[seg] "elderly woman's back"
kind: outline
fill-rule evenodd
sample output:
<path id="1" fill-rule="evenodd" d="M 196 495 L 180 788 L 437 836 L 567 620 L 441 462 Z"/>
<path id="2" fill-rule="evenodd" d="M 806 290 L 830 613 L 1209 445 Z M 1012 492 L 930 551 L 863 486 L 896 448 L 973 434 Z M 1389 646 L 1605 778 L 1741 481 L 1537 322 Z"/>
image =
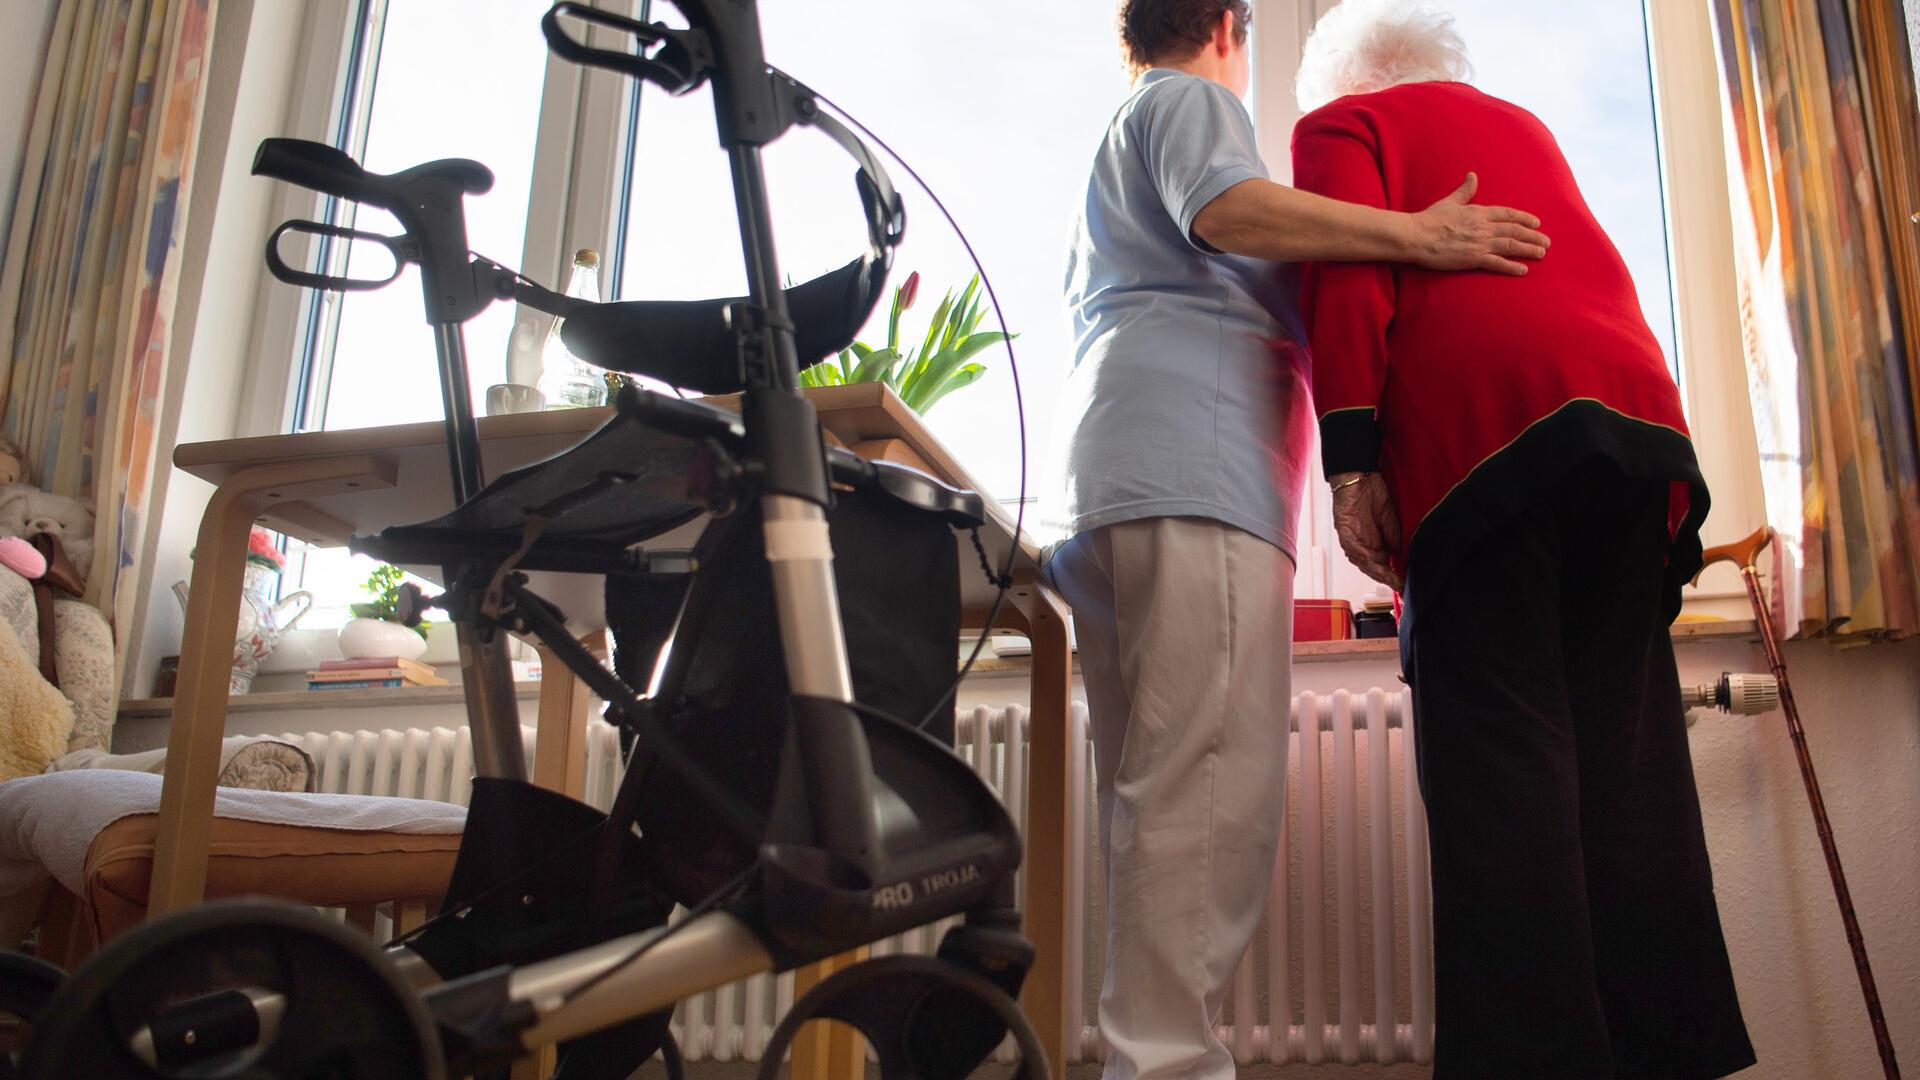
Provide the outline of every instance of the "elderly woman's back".
<path id="1" fill-rule="evenodd" d="M 1459 82 L 1421 82 L 1339 99 L 1300 120 L 1294 135 L 1299 184 L 1312 189 L 1354 189 L 1390 209 L 1420 208 L 1445 195 L 1467 171 L 1478 174 L 1477 200 L 1524 206 L 1553 226 L 1551 257 L 1529 265 L 1527 276 L 1496 282 L 1487 274 L 1444 275 L 1408 267 L 1395 271 L 1396 311 L 1401 319 L 1435 320 L 1431 327 L 1461 338 L 1460 348 L 1486 352 L 1533 351 L 1536 358 L 1573 348 L 1622 362 L 1624 352 L 1666 374 L 1659 347 L 1646 326 L 1627 266 L 1590 211 L 1552 133 L 1528 111 Z M 1422 345 L 1412 327 L 1397 327 L 1388 347 L 1417 349 Z M 1568 340 L 1568 332 L 1598 335 L 1583 349 Z"/>
<path id="2" fill-rule="evenodd" d="M 1307 273 L 1303 309 L 1313 346 L 1315 407 L 1321 417 L 1330 474 L 1379 468 L 1393 490 L 1408 541 L 1397 557 L 1411 597 L 1437 590 L 1457 556 L 1505 512 L 1512 512 L 1604 441 L 1628 475 L 1669 479 L 1682 485 L 1675 497 L 1675 531 L 1691 538 L 1684 518 L 1704 516 L 1705 504 L 1675 385 L 1644 318 L 1626 265 L 1590 211 L 1552 134 L 1528 111 L 1457 82 L 1428 80 L 1340 98 L 1303 117 L 1294 132 L 1295 181 L 1304 190 L 1396 210 L 1419 209 L 1446 193 L 1461 173 L 1477 171 L 1480 198 L 1529 208 L 1551 229 L 1551 253 L 1518 278 L 1478 273 L 1446 275 L 1382 264 L 1320 264 Z M 1684 539 L 1672 586 L 1676 591 L 1698 546 Z M 1532 445 L 1504 455 L 1524 433 Z"/>
<path id="3" fill-rule="evenodd" d="M 1681 583 L 1697 569 L 1707 500 L 1675 388 L 1620 256 L 1592 216 L 1552 135 L 1529 112 L 1458 82 L 1467 64 L 1447 17 L 1417 0 L 1345 0 L 1315 29 L 1302 70 L 1325 89 L 1294 132 L 1295 183 L 1323 195 L 1403 211 L 1428 205 L 1471 168 L 1485 198 L 1530 209 L 1554 242 L 1524 277 L 1441 275 L 1384 264 L 1312 265 L 1303 277 L 1316 409 L 1342 546 L 1370 575 L 1404 579 L 1403 670 L 1411 688 L 1432 868 L 1437 1020 L 1434 1080 L 1517 1076 L 1577 1080 L 1723 1076 L 1753 1062 L 1718 920 L 1669 636 Z"/>
<path id="4" fill-rule="evenodd" d="M 1554 249 L 1519 278 L 1468 272 L 1453 276 L 1377 263 L 1322 263 L 1309 268 L 1303 307 L 1313 354 L 1313 393 L 1330 474 L 1381 469 L 1393 490 L 1408 541 L 1396 560 L 1411 598 L 1440 589 L 1459 552 L 1603 443 L 1628 475 L 1675 480 L 1673 528 L 1681 549 L 1670 580 L 1670 601 L 1698 561 L 1694 532 L 1707 507 L 1674 380 L 1646 322 L 1624 262 L 1586 204 L 1554 137 L 1533 114 L 1460 83 L 1429 81 L 1343 97 L 1306 115 L 1294 131 L 1294 183 L 1311 192 L 1388 209 L 1419 209 L 1447 193 L 1460 174 L 1475 168 L 1482 198 L 1530 208 L 1551 228 Z"/>

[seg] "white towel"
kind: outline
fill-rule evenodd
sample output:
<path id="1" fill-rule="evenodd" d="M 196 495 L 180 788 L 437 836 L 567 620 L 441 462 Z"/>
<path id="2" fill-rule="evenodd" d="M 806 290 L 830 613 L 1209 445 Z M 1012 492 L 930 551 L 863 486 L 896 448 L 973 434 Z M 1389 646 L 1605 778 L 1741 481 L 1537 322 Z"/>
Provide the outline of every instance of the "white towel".
<path id="1" fill-rule="evenodd" d="M 20 778 L 0 784 L 0 903 L 34 889 L 51 876 L 76 895 L 82 892 L 85 856 L 96 835 L 121 817 L 158 812 L 162 778 L 153 774 L 112 769 L 85 769 Z M 464 830 L 466 808 L 434 801 L 385 797 L 279 792 L 218 788 L 214 812 L 216 817 L 309 827 L 429 835 L 457 834 Z"/>

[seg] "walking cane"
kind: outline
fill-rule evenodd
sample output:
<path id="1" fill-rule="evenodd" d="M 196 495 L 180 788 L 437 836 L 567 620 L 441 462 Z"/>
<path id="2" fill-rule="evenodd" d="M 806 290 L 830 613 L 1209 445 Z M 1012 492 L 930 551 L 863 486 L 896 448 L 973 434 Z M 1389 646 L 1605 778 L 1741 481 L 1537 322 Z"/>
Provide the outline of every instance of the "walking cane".
<path id="1" fill-rule="evenodd" d="M 1702 569 L 1720 562 L 1732 562 L 1739 566 L 1757 623 L 1766 657 L 1778 686 L 1779 702 L 1783 709 L 1845 930 L 1886 1079 L 1899 1080 L 1900 1073 L 1861 931 L 1788 677 L 1776 630 L 1764 594 L 1756 564 L 1760 552 L 1772 545 L 1774 530 L 1766 526 L 1739 542 L 1706 549 Z"/>

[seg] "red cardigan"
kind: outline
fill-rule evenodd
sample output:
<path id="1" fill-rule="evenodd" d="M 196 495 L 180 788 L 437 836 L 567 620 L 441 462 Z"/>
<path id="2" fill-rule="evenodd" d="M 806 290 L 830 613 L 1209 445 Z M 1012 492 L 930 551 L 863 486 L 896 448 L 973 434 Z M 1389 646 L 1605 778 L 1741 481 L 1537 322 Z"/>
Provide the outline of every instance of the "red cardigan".
<path id="1" fill-rule="evenodd" d="M 1293 139 L 1294 180 L 1299 188 L 1346 201 L 1413 213 L 1446 196 L 1471 170 L 1480 176 L 1475 202 L 1519 207 L 1539 216 L 1552 245 L 1521 279 L 1484 272 L 1441 272 L 1381 264 L 1316 264 L 1305 273 L 1302 309 L 1313 354 L 1313 382 L 1327 474 L 1377 470 L 1385 474 L 1408 540 L 1397 558 L 1411 606 L 1435 593 L 1458 558 L 1573 467 L 1599 454 L 1611 457 L 1630 475 L 1675 481 L 1669 607 L 1677 611 L 1679 584 L 1698 567 L 1698 525 L 1708 505 L 1673 377 L 1643 317 L 1627 267 L 1592 215 L 1550 131 L 1524 110 L 1459 83 L 1417 83 L 1337 100 L 1299 120 Z"/>

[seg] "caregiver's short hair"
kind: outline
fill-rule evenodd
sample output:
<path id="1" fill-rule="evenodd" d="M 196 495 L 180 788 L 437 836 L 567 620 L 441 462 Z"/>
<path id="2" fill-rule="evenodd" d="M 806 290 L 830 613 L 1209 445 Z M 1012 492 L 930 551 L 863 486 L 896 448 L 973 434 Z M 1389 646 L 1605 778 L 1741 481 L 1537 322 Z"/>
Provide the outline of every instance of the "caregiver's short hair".
<path id="1" fill-rule="evenodd" d="M 1211 38 L 1224 13 L 1232 12 L 1235 42 L 1245 44 L 1253 14 L 1249 0 L 1122 0 L 1118 8 L 1117 19 L 1124 59 L 1130 75 L 1136 75 L 1156 64 L 1183 59 L 1205 46 Z"/>
<path id="2" fill-rule="evenodd" d="M 1296 95 L 1301 112 L 1309 112 L 1339 97 L 1373 92 L 1406 83 L 1433 81 L 1468 81 L 1473 73 L 1463 41 L 1455 30 L 1453 16 L 1424 0 L 1344 0 L 1318 21 L 1305 46 L 1296 83 Z"/>

